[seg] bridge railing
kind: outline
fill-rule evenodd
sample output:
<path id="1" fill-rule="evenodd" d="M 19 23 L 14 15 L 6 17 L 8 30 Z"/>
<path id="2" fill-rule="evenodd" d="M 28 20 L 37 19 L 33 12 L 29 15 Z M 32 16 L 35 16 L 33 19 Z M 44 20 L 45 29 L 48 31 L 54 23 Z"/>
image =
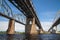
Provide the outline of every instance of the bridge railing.
<path id="1" fill-rule="evenodd" d="M 11 18 L 16 20 L 25 24 L 26 22 L 26 18 L 23 14 L 17 13 L 13 13 L 11 8 L 10 7 L 7 3 L 6 0 L 0 0 L 0 14 L 2 14 Z"/>

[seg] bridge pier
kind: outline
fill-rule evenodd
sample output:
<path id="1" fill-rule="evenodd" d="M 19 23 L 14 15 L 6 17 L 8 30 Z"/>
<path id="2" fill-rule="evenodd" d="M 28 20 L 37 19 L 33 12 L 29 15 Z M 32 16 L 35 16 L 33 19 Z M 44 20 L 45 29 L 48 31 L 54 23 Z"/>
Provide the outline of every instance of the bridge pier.
<path id="1" fill-rule="evenodd" d="M 26 21 L 27 19 L 26 24 L 25 30 L 26 36 L 26 38 L 29 40 L 36 40 L 38 32 L 37 31 L 36 27 L 34 26 L 36 26 L 35 23 L 35 18 L 27 18 Z"/>
<path id="2" fill-rule="evenodd" d="M 39 29 L 39 34 L 43 33 L 43 30 L 41 29 Z"/>
<path id="3" fill-rule="evenodd" d="M 11 19 L 10 21 L 9 19 L 9 26 L 8 24 L 7 34 L 14 34 L 15 32 L 15 20 Z"/>
<path id="4" fill-rule="evenodd" d="M 57 25 L 56 27 L 56 34 L 57 32 Z"/>
<path id="5" fill-rule="evenodd" d="M 55 28 L 55 33 L 57 33 L 57 25 L 52 28 L 56 27 Z"/>
<path id="6" fill-rule="evenodd" d="M 57 33 L 57 26 L 55 26 L 51 29 L 51 33 Z M 55 28 L 55 29 L 54 30 L 54 28 Z"/>

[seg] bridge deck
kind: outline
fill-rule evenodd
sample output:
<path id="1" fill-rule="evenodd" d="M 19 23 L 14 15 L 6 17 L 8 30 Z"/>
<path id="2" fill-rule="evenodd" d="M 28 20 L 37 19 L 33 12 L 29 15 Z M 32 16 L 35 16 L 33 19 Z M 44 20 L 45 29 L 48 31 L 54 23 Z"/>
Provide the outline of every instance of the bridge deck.
<path id="1" fill-rule="evenodd" d="M 15 8 L 16 7 L 21 11 L 22 11 L 25 16 L 28 17 L 32 17 L 30 18 L 35 17 L 36 19 L 36 23 L 38 27 L 39 25 L 39 28 L 42 28 L 39 20 L 37 16 L 35 11 L 34 10 L 30 1 L 31 0 L 18 0 L 20 1 L 16 0 L 9 0 L 14 6 L 15 4 Z"/>
<path id="2" fill-rule="evenodd" d="M 55 23 L 54 21 L 54 23 L 50 29 L 47 31 L 51 31 L 49 30 L 53 28 L 53 27 L 58 25 L 59 23 L 60 25 L 60 19 L 59 17 L 56 21 Z"/>

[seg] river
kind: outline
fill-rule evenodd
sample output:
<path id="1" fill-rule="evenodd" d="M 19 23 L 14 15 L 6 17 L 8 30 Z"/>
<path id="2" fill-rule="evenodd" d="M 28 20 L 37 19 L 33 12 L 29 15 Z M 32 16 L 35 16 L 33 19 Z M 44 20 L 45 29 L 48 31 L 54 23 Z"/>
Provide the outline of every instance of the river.
<path id="1" fill-rule="evenodd" d="M 16 34 L 12 35 L 4 34 L 0 34 L 0 40 L 23 40 L 24 37 L 25 39 L 25 35 L 23 34 Z M 38 36 L 38 40 L 60 40 L 60 34 L 41 34 L 39 35 Z"/>

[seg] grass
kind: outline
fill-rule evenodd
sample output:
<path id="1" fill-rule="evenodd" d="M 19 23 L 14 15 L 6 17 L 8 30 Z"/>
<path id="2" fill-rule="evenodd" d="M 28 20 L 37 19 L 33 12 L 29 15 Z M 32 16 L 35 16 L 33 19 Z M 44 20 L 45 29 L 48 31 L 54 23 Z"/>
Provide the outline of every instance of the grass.
<path id="1" fill-rule="evenodd" d="M 15 30 L 15 34 L 25 34 L 25 32 L 16 32 Z M 0 31 L 0 34 L 7 34 L 6 31 Z"/>
<path id="2" fill-rule="evenodd" d="M 0 34 L 6 34 L 6 32 L 4 31 L 0 31 Z"/>
<path id="3" fill-rule="evenodd" d="M 15 34 L 25 34 L 25 32 L 16 32 L 15 30 Z"/>

